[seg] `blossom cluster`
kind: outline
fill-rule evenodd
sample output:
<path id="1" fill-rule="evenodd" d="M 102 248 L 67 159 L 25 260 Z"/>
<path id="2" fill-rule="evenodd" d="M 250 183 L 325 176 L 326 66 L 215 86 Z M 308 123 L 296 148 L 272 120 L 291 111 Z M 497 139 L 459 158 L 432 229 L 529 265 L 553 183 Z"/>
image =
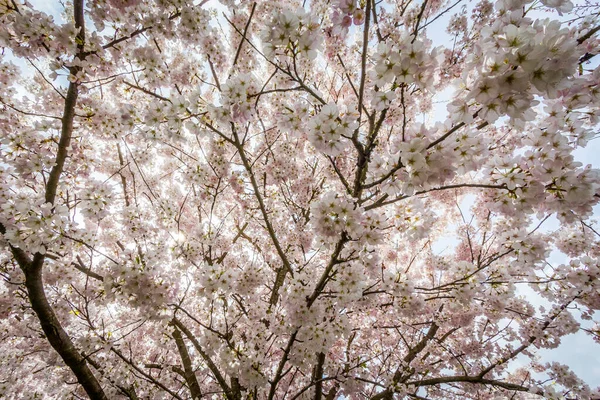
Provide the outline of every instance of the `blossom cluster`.
<path id="1" fill-rule="evenodd" d="M 222 396 L 232 399 L 428 397 L 432 399 L 506 397 L 527 391 L 552 398 L 598 396 L 564 365 L 538 362 L 535 349 L 556 349 L 567 335 L 589 335 L 599 341 L 597 312 L 600 308 L 600 230 L 593 216 L 600 201 L 600 171 L 581 163 L 580 147 L 595 144 L 600 118 L 600 68 L 595 66 L 600 40 L 595 15 L 581 6 L 562 23 L 535 17 L 551 8 L 566 14 L 572 6 L 568 0 L 482 0 L 462 5 L 437 1 L 293 0 L 285 1 L 104 0 L 67 2 L 63 18 L 46 16 L 27 1 L 0 1 L 0 276 L 0 397 L 63 398 L 79 397 L 156 399 Z M 426 35 L 442 30 L 449 16 L 449 40 L 437 47 Z M 439 119 L 438 106 L 448 100 L 448 118 Z M 45 299 L 51 313 L 40 313 L 38 300 Z"/>
<path id="2" fill-rule="evenodd" d="M 151 318 L 165 318 L 166 304 L 172 300 L 172 293 L 177 290 L 176 277 L 172 272 L 167 274 L 160 265 L 156 265 L 153 255 L 149 254 L 143 255 L 136 250 L 126 250 L 122 253 L 121 263 L 117 264 L 112 263 L 104 267 L 107 272 L 103 282 L 104 297 L 109 301 L 124 300 L 142 315 Z"/>
<path id="3" fill-rule="evenodd" d="M 209 109 L 212 118 L 223 123 L 231 121 L 235 122 L 244 123 L 249 121 L 253 115 L 254 105 L 253 95 L 257 94 L 259 89 L 252 75 L 248 74 L 239 74 L 230 78 L 226 83 L 222 85 L 221 98 L 221 106 L 210 106 Z"/>
<path id="4" fill-rule="evenodd" d="M 380 215 L 373 211 L 365 211 L 354 204 L 351 199 L 337 194 L 333 192 L 328 192 L 322 196 L 318 202 L 314 202 L 311 206 L 311 212 L 314 216 L 314 228 L 317 234 L 328 241 L 344 232 L 354 239 L 361 239 L 369 244 L 376 244 L 382 236 L 379 231 L 384 225 L 384 221 Z"/>
<path id="5" fill-rule="evenodd" d="M 365 10 L 364 10 L 356 4 L 356 0 L 337 0 L 332 2 L 332 6 L 333 10 L 331 16 L 331 21 L 333 25 L 333 33 L 342 37 L 346 35 L 351 25 L 360 25 L 364 24 L 365 18 Z"/>
<path id="6" fill-rule="evenodd" d="M 430 48 L 430 42 L 424 41 L 420 39 L 412 40 L 412 36 L 406 34 L 400 38 L 397 42 L 391 43 L 380 43 L 374 57 L 375 66 L 373 72 L 373 77 L 376 83 L 380 88 L 393 81 L 397 86 L 403 83 L 407 85 L 413 83 L 423 90 L 428 90 L 432 85 L 439 63 L 440 48 Z"/>
<path id="7" fill-rule="evenodd" d="M 106 217 L 110 213 L 109 202 L 113 196 L 112 191 L 109 187 L 101 182 L 97 182 L 96 184 L 88 186 L 81 191 L 80 196 L 82 202 L 81 209 L 83 215 L 89 218 L 91 217 L 99 219 Z"/>
<path id="8" fill-rule="evenodd" d="M 294 11 L 289 10 L 278 12 L 272 19 L 266 29 L 262 31 L 261 37 L 265 54 L 271 57 L 281 54 L 295 55 L 301 55 L 311 60 L 315 59 L 321 47 L 322 41 L 322 37 L 319 33 L 319 23 L 315 16 L 303 9 L 298 9 Z"/>
<path id="9" fill-rule="evenodd" d="M 479 115 L 490 123 L 505 115 L 509 116 L 513 122 L 522 126 L 524 122 L 533 120 L 535 113 L 532 107 L 538 104 L 533 95 L 540 95 L 551 98 L 557 96 L 559 91 L 566 83 L 565 79 L 574 72 L 579 56 L 572 33 L 568 28 L 562 28 L 558 21 L 542 20 L 530 21 L 518 4 L 511 4 L 509 9 L 504 9 L 502 15 L 489 26 L 481 29 L 481 37 L 469 59 L 471 77 L 466 80 L 466 87 L 470 89 L 468 96 L 463 101 L 469 104 L 477 104 L 480 110 Z M 470 118 L 466 112 L 463 118 Z M 479 69 L 478 74 L 474 74 L 475 69 Z"/>
<path id="10" fill-rule="evenodd" d="M 431 128 L 419 124 L 407 129 L 405 140 L 398 140 L 392 143 L 389 150 L 390 154 L 388 161 L 383 158 L 379 158 L 373 172 L 375 176 L 379 173 L 384 173 L 393 167 L 397 170 L 391 179 L 384 185 L 384 190 L 391 195 L 412 195 L 416 192 L 430 189 L 448 182 L 457 175 L 478 170 L 487 160 L 489 140 L 475 129 L 463 129 L 459 134 L 453 135 L 453 144 L 444 146 L 432 146 L 429 138 L 441 135 L 446 130 L 450 129 L 447 125 L 439 124 Z M 398 164 L 402 165 L 401 169 L 397 168 Z"/>
<path id="11" fill-rule="evenodd" d="M 424 238 L 428 233 L 428 228 L 435 222 L 436 218 L 435 214 L 428 209 L 426 203 L 418 198 L 413 198 L 408 201 L 403 203 L 401 207 L 396 208 L 390 217 L 394 227 L 404 237 L 405 237 L 411 241 L 415 241 Z"/>
<path id="12" fill-rule="evenodd" d="M 354 114 L 348 112 L 341 114 L 339 109 L 336 104 L 331 103 L 323 106 L 317 115 L 311 118 L 308 124 L 308 139 L 317 150 L 327 155 L 335 157 L 343 151 L 347 142 L 341 138 L 348 138 L 352 136 L 357 126 Z"/>
<path id="13" fill-rule="evenodd" d="M 1 204 L 2 219 L 0 222 L 5 226 L 6 230 L 4 237 L 11 245 L 33 253 L 45 254 L 48 248 L 54 246 L 62 231 L 70 225 L 69 209 L 63 205 L 53 205 L 42 200 L 36 201 L 24 196 L 11 199 L 12 201 Z"/>

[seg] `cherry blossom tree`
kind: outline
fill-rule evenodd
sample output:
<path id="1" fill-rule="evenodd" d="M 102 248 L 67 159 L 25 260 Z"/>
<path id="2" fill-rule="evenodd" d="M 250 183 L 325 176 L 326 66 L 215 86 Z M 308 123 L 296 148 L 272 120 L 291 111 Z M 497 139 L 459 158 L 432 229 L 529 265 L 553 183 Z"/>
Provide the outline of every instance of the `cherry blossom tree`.
<path id="1" fill-rule="evenodd" d="M 556 349 L 564 336 L 581 331 L 600 341 L 596 310 L 600 309 L 600 232 L 592 207 L 600 202 L 600 172 L 577 161 L 573 153 L 597 136 L 600 114 L 599 7 L 589 3 L 573 4 L 568 0 L 416 0 L 277 0 L 256 2 L 236 0 L 76 0 L 60 5 L 62 14 L 47 15 L 25 0 L 0 0 L 0 397 L 14 399 L 339 399 L 413 399 L 600 398 L 600 390 L 589 386 L 566 365 L 539 358 L 537 349 Z M 552 262 L 551 253 L 564 255 L 564 264 Z"/>

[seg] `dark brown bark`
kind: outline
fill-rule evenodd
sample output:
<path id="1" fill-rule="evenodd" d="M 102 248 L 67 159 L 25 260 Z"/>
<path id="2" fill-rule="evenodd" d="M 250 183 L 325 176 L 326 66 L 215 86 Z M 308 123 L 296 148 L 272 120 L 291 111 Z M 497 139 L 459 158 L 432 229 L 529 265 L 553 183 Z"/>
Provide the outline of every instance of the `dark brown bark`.
<path id="1" fill-rule="evenodd" d="M 43 331 L 50 344 L 59 354 L 65 363 L 72 371 L 90 398 L 102 400 L 107 399 L 99 383 L 88 366 L 83 356 L 78 352 L 70 338 L 63 328 L 48 301 L 44 291 L 42 270 L 44 255 L 37 253 L 32 261 L 23 250 L 10 245 L 11 252 L 25 275 L 25 283 L 31 305 L 39 320 Z M 5 226 L 0 223 L 0 234 L 6 234 Z"/>
<path id="2" fill-rule="evenodd" d="M 200 399 L 202 396 L 200 388 L 192 366 L 190 356 L 180 331 L 176 326 L 173 333 L 173 337 L 176 343 L 184 369 L 184 377 L 193 399 Z"/>
<path id="3" fill-rule="evenodd" d="M 314 400 L 322 400 L 323 380 L 322 382 L 323 374 L 323 367 L 325 360 L 325 355 L 322 351 L 317 354 L 317 363 L 315 367 L 315 371 L 313 379 L 315 380 L 315 393 Z"/>
<path id="4" fill-rule="evenodd" d="M 65 332 L 48 301 L 44 291 L 41 265 L 37 269 L 28 268 L 25 274 L 26 278 L 25 282 L 32 307 L 39 319 L 42 328 L 50 344 L 59 354 L 67 366 L 71 369 L 86 392 L 91 399 L 107 399 L 102 388 L 94 375 L 88 366 L 86 361 L 77 350 L 67 333 Z M 33 263 L 29 266 L 33 267 Z"/>
<path id="5" fill-rule="evenodd" d="M 50 344 L 59 354 L 65 363 L 74 373 L 78 381 L 91 399 L 103 400 L 108 399 L 98 381 L 88 366 L 86 359 L 78 352 L 70 338 L 61 325 L 46 296 L 43 283 L 43 267 L 46 255 L 36 252 L 32 261 L 24 251 L 10 245 L 13 256 L 25 274 L 25 284 L 31 305 L 39 320 L 43 331 Z M 45 199 L 46 203 L 54 204 L 61 175 L 65 164 L 73 130 L 73 123 L 78 94 L 78 86 L 77 82 L 70 82 L 68 89 L 63 112 L 61 132 L 55 163 L 49 175 L 45 192 Z M 77 46 L 78 56 L 83 54 L 85 36 L 84 23 L 84 9 L 83 0 L 75 0 L 74 5 L 74 16 L 75 24 L 78 29 L 77 38 Z M 74 75 L 80 70 L 76 67 L 72 67 L 70 72 Z M 4 234 L 6 231 L 4 226 L 0 224 L 0 233 Z"/>
<path id="6" fill-rule="evenodd" d="M 407 385 L 413 385 L 417 387 L 430 386 L 451 383 L 467 383 L 488 386 L 505 389 L 511 391 L 529 392 L 530 388 L 520 385 L 498 380 L 486 379 L 476 376 L 447 376 L 445 377 L 441 377 L 411 382 L 407 382 Z M 383 391 L 372 397 L 370 400 L 376 400 L 393 399 L 393 390 L 389 389 Z"/>
<path id="7" fill-rule="evenodd" d="M 181 321 L 176 318 L 172 318 L 171 324 L 180 330 L 192 343 L 211 371 L 214 377 L 225 393 L 226 399 L 233 400 L 234 396 L 233 396 L 231 387 L 227 383 L 227 382 L 221 373 L 208 354 L 205 352 L 196 338 L 192 333 Z"/>

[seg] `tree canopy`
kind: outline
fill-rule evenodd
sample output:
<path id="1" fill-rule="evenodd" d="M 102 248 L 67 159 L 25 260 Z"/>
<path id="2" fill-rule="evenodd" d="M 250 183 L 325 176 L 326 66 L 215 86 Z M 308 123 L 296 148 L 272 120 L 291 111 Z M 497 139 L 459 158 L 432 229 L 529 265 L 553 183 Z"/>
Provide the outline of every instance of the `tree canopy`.
<path id="1" fill-rule="evenodd" d="M 592 388 L 567 366 L 538 357 L 538 349 L 556 349 L 564 336 L 581 331 L 599 341 L 600 277 L 600 232 L 593 207 L 600 202 L 600 171 L 578 161 L 574 153 L 598 135 L 600 113 L 599 6 L 588 2 L 573 4 L 568 0 L 302 0 L 97 0 L 45 3 L 45 12 L 24 0 L 0 0 L 0 397 L 15 399 L 348 399 L 585 399 L 600 398 L 600 388 Z"/>

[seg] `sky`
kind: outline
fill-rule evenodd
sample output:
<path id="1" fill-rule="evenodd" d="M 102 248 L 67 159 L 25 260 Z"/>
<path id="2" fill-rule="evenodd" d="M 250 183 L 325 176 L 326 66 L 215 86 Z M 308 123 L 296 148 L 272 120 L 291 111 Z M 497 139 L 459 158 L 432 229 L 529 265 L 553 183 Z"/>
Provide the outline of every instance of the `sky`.
<path id="1" fill-rule="evenodd" d="M 600 345 L 594 341 L 590 336 L 582 331 L 578 332 L 564 337 L 558 348 L 549 350 L 543 349 L 538 352 L 540 359 L 545 362 L 559 362 L 567 365 L 582 379 L 592 387 L 600 386 Z M 585 148 L 580 148 L 574 151 L 574 158 L 586 165 L 590 165 L 594 168 L 600 168 L 600 133 L 597 133 L 597 137 L 589 142 Z M 434 45 L 450 45 L 445 29 L 453 13 L 458 12 L 459 6 L 442 17 L 428 28 L 428 36 L 434 41 Z M 439 94 L 434 103 L 434 109 L 428 118 L 434 121 L 443 121 L 446 115 L 446 105 L 452 94 L 452 89 L 447 89 Z M 535 307 L 548 303 L 529 288 L 519 285 L 523 296 L 527 296 Z M 551 254 L 549 261 L 552 265 L 559 265 L 567 262 L 567 257 L 556 251 Z M 450 235 L 436 245 L 441 250 L 452 246 L 457 242 Z M 543 229 L 549 232 L 555 230 L 558 226 L 558 222 L 555 218 L 546 222 Z M 523 365 L 523 359 L 521 358 L 512 363 L 511 367 L 516 368 Z M 594 215 L 597 220 L 600 215 L 600 205 L 594 208 Z M 597 66 L 600 61 L 595 61 L 586 67 L 593 68 Z M 588 321 L 582 321 L 585 327 L 594 326 Z M 535 17 L 544 18 L 548 16 L 540 12 Z M 468 210 L 468 200 L 461 209 Z M 582 1 L 572 1 L 575 5 L 585 3 Z M 553 14 L 549 17 L 561 19 L 558 15 Z M 600 318 L 597 312 L 595 318 Z"/>

